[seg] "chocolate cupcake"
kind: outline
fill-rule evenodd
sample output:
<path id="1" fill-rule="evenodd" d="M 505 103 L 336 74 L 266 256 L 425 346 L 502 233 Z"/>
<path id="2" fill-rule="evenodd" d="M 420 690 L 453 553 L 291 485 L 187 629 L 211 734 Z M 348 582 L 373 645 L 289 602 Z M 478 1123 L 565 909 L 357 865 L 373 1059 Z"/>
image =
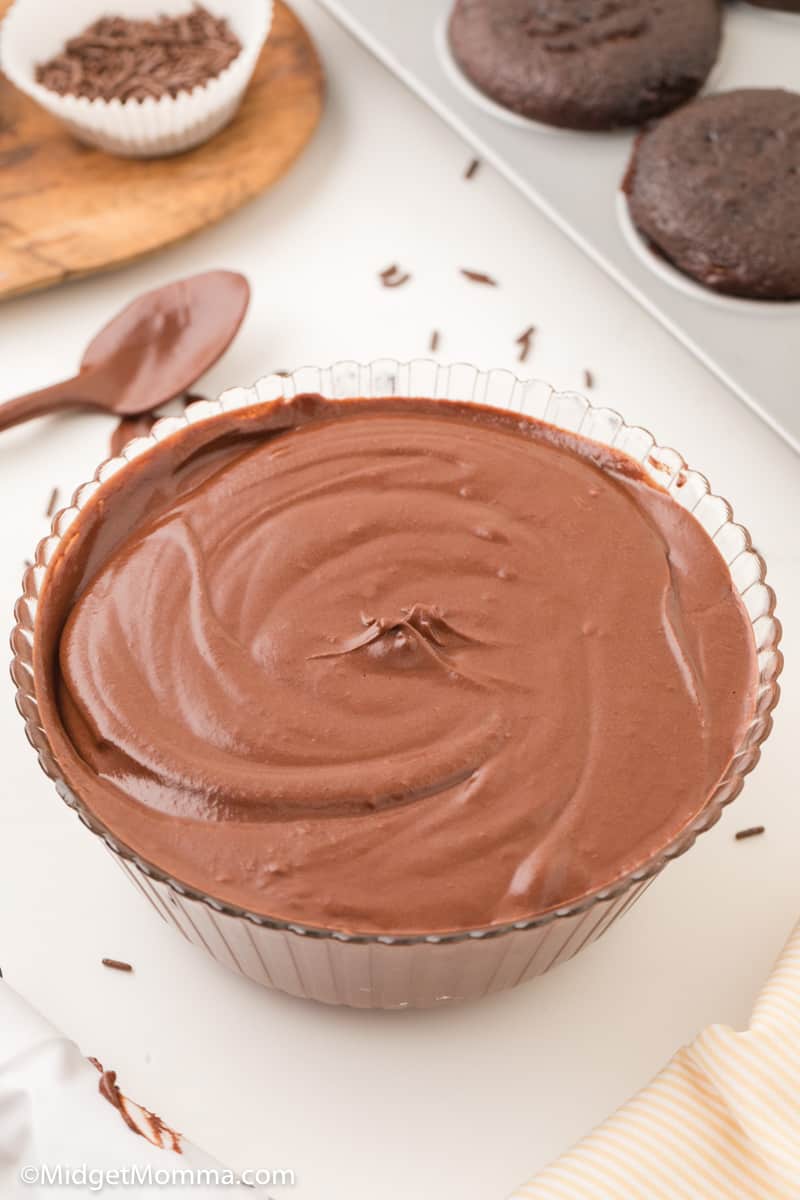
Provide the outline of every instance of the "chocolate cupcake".
<path id="1" fill-rule="evenodd" d="M 599 130 L 635 125 L 673 109 L 699 92 L 717 57 L 721 32 L 720 0 L 674 0 L 656 5 L 649 0 L 508 0 L 457 0 L 448 24 L 452 54 L 467 77 L 484 93 L 513 112 L 551 125 L 584 130 Z"/>
<path id="2" fill-rule="evenodd" d="M 499 372 L 382 362 L 365 371 L 350 364 L 268 381 L 163 422 L 80 492 L 37 554 L 38 571 L 29 572 L 14 639 L 20 706 L 46 771 L 164 915 L 191 939 L 246 975 L 303 996 L 364 1006 L 424 1006 L 511 985 L 561 962 L 600 934 L 737 793 L 768 729 L 780 659 L 764 569 L 726 507 L 680 459 L 604 410 Z M 419 399 L 441 394 L 445 379 L 452 401 Z M 724 558 L 737 559 L 735 583 Z M 748 612 L 737 594 L 747 582 Z"/>
<path id="3" fill-rule="evenodd" d="M 659 254 L 692 279 L 722 294 L 768 300 L 800 299 L 800 94 L 777 89 L 745 89 L 703 98 L 670 115 L 638 138 L 624 184 L 632 221 Z"/>

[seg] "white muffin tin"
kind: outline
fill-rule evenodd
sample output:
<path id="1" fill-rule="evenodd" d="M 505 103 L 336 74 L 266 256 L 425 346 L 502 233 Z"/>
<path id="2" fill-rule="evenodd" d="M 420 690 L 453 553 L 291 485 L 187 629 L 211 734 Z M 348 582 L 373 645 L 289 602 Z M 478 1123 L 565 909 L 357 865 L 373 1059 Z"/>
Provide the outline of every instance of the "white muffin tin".
<path id="1" fill-rule="evenodd" d="M 648 250 L 631 224 L 620 191 L 633 143 L 634 132 L 586 133 L 558 130 L 510 113 L 483 96 L 462 74 L 449 53 L 445 27 L 453 0 L 403 0 L 402 4 L 370 0 L 319 0 L 322 5 L 358 38 L 560 227 L 796 449 L 800 452 L 800 301 L 786 304 L 742 300 L 720 296 L 692 282 Z M 706 91 L 724 91 L 743 86 L 785 87 L 800 91 L 800 17 L 737 4 L 725 4 L 723 46 Z"/>

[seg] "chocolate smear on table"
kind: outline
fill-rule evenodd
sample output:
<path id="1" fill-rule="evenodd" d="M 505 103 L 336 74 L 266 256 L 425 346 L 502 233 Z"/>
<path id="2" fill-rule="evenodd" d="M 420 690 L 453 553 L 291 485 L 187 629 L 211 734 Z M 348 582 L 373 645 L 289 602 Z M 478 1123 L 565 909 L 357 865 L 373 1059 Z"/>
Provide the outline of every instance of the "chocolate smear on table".
<path id="1" fill-rule="evenodd" d="M 461 274 L 468 280 L 475 283 L 493 287 L 497 287 L 498 285 L 496 280 L 488 274 L 481 272 L 464 268 L 460 268 Z"/>
<path id="2" fill-rule="evenodd" d="M 396 264 L 393 264 L 378 274 L 384 287 L 391 288 L 399 287 L 408 282 L 411 278 L 410 274 L 401 271 L 400 267 Z"/>
<path id="3" fill-rule="evenodd" d="M 51 492 L 45 514 L 47 518 L 52 518 L 57 508 L 59 501 L 59 491 L 58 487 L 54 487 Z"/>
<path id="4" fill-rule="evenodd" d="M 133 972 L 133 968 L 131 964 L 121 960 L 104 957 L 101 961 L 104 966 L 111 969 L 122 972 L 131 973 Z"/>
<path id="5" fill-rule="evenodd" d="M 518 359 L 520 363 L 526 362 L 529 357 L 537 330 L 535 326 L 531 325 L 516 339 L 516 343 L 520 348 Z"/>
<path id="6" fill-rule="evenodd" d="M 588 389 L 594 388 L 595 380 L 593 372 L 588 369 L 584 369 L 583 378 L 584 386 Z"/>
<path id="7" fill-rule="evenodd" d="M 429 346 L 430 352 L 435 353 L 438 351 L 440 344 L 440 334 L 438 330 L 434 330 L 431 334 Z"/>
<path id="8" fill-rule="evenodd" d="M 98 1089 L 100 1093 L 113 1107 L 117 1109 L 128 1127 L 136 1134 L 143 1137 L 157 1148 L 172 1151 L 181 1155 L 181 1135 L 168 1126 L 154 1113 L 126 1097 L 118 1087 L 116 1071 L 105 1070 L 100 1062 L 94 1057 L 89 1057 L 89 1061 L 94 1065 L 100 1074 Z"/>
<path id="9" fill-rule="evenodd" d="M 474 158 L 469 164 L 464 173 L 464 178 L 469 181 L 477 174 L 482 164 L 480 159 Z"/>
<path id="10" fill-rule="evenodd" d="M 765 827 L 762 825 L 751 827 L 738 831 L 735 835 L 735 840 L 743 840 L 762 835 L 765 831 Z"/>
<path id="11" fill-rule="evenodd" d="M 102 100 L 140 101 L 189 92 L 221 74 L 241 53 L 242 45 L 225 18 L 215 16 L 199 4 L 177 16 L 161 16 L 155 20 L 135 20 L 120 16 L 104 16 L 78 35 L 69 39 L 60 53 L 36 68 L 36 81 L 55 93 Z"/>

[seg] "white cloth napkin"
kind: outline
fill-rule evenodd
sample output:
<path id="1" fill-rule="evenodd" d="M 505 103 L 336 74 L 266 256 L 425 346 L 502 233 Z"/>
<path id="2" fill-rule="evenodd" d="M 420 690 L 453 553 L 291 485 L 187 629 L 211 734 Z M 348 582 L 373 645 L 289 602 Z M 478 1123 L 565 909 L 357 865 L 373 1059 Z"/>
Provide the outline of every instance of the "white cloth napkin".
<path id="1" fill-rule="evenodd" d="M 180 1153 L 173 1151 L 171 1130 L 161 1137 L 162 1149 L 130 1129 L 119 1110 L 99 1092 L 100 1072 L 78 1049 L 6 985 L 0 981 L 0 1197 L 4 1200 L 40 1200 L 77 1195 L 161 1196 L 178 1193 L 196 1200 L 242 1197 L 267 1199 L 266 1190 L 226 1182 L 236 1175 L 180 1137 Z M 129 1100 L 129 1118 L 152 1133 L 146 1110 Z M 129 1171 L 130 1184 L 121 1183 L 114 1172 Z M 77 1182 L 66 1186 L 66 1175 Z M 171 1173 L 167 1184 L 164 1172 Z"/>

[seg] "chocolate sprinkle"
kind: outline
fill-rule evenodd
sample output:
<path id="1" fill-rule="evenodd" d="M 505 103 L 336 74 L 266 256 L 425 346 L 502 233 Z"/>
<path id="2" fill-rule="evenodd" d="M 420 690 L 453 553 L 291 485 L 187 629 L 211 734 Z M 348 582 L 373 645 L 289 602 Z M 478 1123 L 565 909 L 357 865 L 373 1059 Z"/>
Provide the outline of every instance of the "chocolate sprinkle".
<path id="1" fill-rule="evenodd" d="M 751 827 L 738 831 L 735 835 L 735 840 L 743 840 L 762 835 L 765 831 L 765 827 L 762 825 Z"/>
<path id="2" fill-rule="evenodd" d="M 133 971 L 132 965 L 124 961 L 104 957 L 102 960 L 102 965 L 115 970 L 129 973 Z"/>
<path id="3" fill-rule="evenodd" d="M 461 274 L 470 281 L 476 283 L 494 287 L 498 286 L 497 281 L 487 274 L 463 268 L 461 268 Z"/>
<path id="4" fill-rule="evenodd" d="M 53 487 L 48 503 L 45 514 L 47 518 L 52 518 L 58 505 L 59 499 L 59 491 L 58 487 Z"/>
<path id="5" fill-rule="evenodd" d="M 411 279 L 411 274 L 402 272 L 397 264 L 394 264 L 379 273 L 379 277 L 384 287 L 391 288 L 401 287 Z"/>
<path id="6" fill-rule="evenodd" d="M 516 339 L 516 343 L 520 348 L 518 360 L 521 364 L 527 361 L 533 346 L 533 343 L 537 330 L 535 326 L 531 325 Z"/>
<path id="7" fill-rule="evenodd" d="M 471 161 L 466 170 L 464 176 L 465 180 L 471 180 L 477 173 L 482 165 L 480 159 L 476 158 Z"/>
<path id="8" fill-rule="evenodd" d="M 435 353 L 438 351 L 440 344 L 440 334 L 438 330 L 433 330 L 431 334 L 429 346 L 430 352 Z"/>
<path id="9" fill-rule="evenodd" d="M 594 388 L 595 381 L 593 373 L 589 369 L 585 369 L 583 374 L 584 386 L 588 389 Z"/>
<path id="10" fill-rule="evenodd" d="M 133 20 L 118 16 L 104 16 L 77 36 L 69 39 L 61 52 L 35 69 L 37 82 L 60 95 L 71 95 L 96 100 L 142 101 L 149 97 L 156 99 L 191 91 L 221 74 L 241 54 L 241 43 L 224 18 L 215 16 L 202 6 L 196 4 L 190 11 L 178 16 L 162 16 L 155 20 Z"/>

